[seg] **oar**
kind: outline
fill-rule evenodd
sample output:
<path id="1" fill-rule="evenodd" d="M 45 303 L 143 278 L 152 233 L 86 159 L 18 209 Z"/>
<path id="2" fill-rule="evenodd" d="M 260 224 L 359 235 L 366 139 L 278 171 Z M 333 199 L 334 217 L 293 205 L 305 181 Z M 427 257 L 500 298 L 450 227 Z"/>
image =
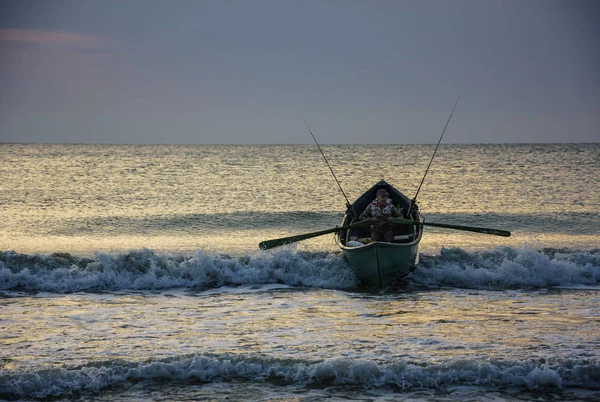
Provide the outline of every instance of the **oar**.
<path id="1" fill-rule="evenodd" d="M 265 250 L 304 240 L 336 232 L 366 225 L 371 223 L 371 220 L 365 220 L 348 225 L 310 233 L 298 235 L 282 238 L 264 241 L 259 244 L 260 249 Z M 428 226 L 444 228 L 474 232 L 507 237 L 511 237 L 511 232 L 497 229 L 448 224 L 427 222 L 419 222 L 407 219 L 392 219 L 391 223 L 398 225 L 417 225 L 421 224 Z"/>
<path id="2" fill-rule="evenodd" d="M 435 223 L 423 221 L 421 224 L 428 226 L 444 228 L 475 232 L 506 237 L 511 237 L 511 232 L 503 230 L 488 228 L 474 227 L 470 226 L 456 225 L 440 223 Z M 391 223 L 400 224 L 412 224 L 417 225 L 420 223 L 411 220 L 405 219 L 393 219 Z"/>
<path id="3" fill-rule="evenodd" d="M 368 219 L 363 221 L 357 222 L 349 225 L 338 227 L 333 228 L 316 232 L 298 235 L 282 238 L 264 241 L 259 244 L 259 249 L 265 250 L 300 241 L 344 230 L 361 226 L 367 225 L 371 223 Z"/>

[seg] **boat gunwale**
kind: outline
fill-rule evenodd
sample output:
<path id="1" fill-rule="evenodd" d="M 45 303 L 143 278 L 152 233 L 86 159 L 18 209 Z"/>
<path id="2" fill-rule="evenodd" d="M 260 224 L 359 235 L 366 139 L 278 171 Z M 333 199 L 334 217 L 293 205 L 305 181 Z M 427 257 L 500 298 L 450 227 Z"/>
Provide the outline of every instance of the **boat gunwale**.
<path id="1" fill-rule="evenodd" d="M 347 251 L 347 250 L 354 251 L 354 250 L 359 251 L 359 250 L 364 251 L 371 247 L 378 246 L 382 246 L 386 248 L 407 248 L 412 247 L 419 244 L 422 236 L 422 230 L 420 230 L 418 236 L 414 240 L 409 243 L 399 243 L 376 241 L 372 242 L 358 246 L 350 247 L 342 244 L 339 240 L 338 236 L 336 236 L 336 241 L 341 249 Z"/>

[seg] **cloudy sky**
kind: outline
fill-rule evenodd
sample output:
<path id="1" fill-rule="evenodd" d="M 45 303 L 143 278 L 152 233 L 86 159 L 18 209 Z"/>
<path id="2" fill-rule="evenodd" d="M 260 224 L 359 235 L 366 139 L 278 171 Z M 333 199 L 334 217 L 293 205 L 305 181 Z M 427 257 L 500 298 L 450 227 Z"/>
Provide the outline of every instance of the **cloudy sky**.
<path id="1" fill-rule="evenodd" d="M 460 100 L 444 139 L 446 143 L 558 142 L 600 142 L 600 0 L 426 0 L 422 1 L 328 0 L 193 0 L 152 1 L 140 0 L 7 0 L 0 2 L 0 142 L 119 143 L 237 143 L 244 144 L 313 142 L 298 114 L 302 114 L 321 143 L 436 143 L 457 96 Z"/>

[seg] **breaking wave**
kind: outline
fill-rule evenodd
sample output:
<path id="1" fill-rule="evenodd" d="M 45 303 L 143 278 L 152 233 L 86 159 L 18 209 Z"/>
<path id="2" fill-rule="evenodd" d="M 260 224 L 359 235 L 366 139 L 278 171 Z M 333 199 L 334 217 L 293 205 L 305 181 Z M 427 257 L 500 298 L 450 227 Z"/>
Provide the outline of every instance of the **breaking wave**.
<path id="1" fill-rule="evenodd" d="M 307 252 L 287 250 L 236 257 L 209 254 L 199 250 L 192 257 L 176 257 L 146 249 L 122 254 L 96 253 L 93 258 L 79 258 L 66 253 L 54 253 L 50 255 L 24 254 L 8 251 L 0 253 L 0 290 L 18 290 L 30 292 L 47 292 L 68 293 L 82 291 L 157 290 L 172 288 L 208 288 L 257 284 L 281 284 L 298 287 L 313 287 L 337 289 L 357 288 L 360 284 L 340 253 Z M 476 252 L 467 252 L 459 248 L 442 249 L 440 255 L 422 255 L 420 263 L 410 278 L 413 285 L 432 287 L 451 287 L 481 289 L 505 289 L 529 287 L 582 286 L 600 286 L 600 249 L 587 251 L 501 247 L 493 250 Z"/>
<path id="2" fill-rule="evenodd" d="M 86 393 L 97 393 L 104 389 L 134 384 L 140 382 L 172 382 L 203 383 L 239 381 L 270 382 L 286 385 L 315 386 L 356 386 L 366 388 L 390 387 L 402 390 L 430 388 L 439 389 L 455 385 L 515 387 L 527 390 L 544 390 L 571 387 L 596 390 L 600 388 L 600 365 L 598 361 L 574 360 L 560 360 L 552 361 L 533 359 L 524 361 L 490 360 L 455 360 L 434 364 L 399 361 L 388 364 L 381 364 L 364 360 L 334 359 L 322 361 L 304 361 L 253 356 L 199 354 L 163 360 L 134 363 L 119 361 L 106 361 L 78 367 L 55 368 L 23 373 L 0 374 L 0 398 L 14 399 L 25 398 L 39 398 Z"/>
<path id="3" fill-rule="evenodd" d="M 211 255 L 198 250 L 192 257 L 175 257 L 145 249 L 124 254 L 95 253 L 94 258 L 78 258 L 66 253 L 56 253 L 49 255 L 33 255 L 21 254 L 11 251 L 0 254 L 0 289 L 67 293 L 80 291 L 147 290 L 175 288 L 208 288 L 254 284 L 282 284 L 301 287 L 351 288 L 357 285 L 355 276 L 338 254 L 283 251 L 274 254 L 266 253 L 255 256 L 233 257 L 225 255 Z"/>
<path id="4" fill-rule="evenodd" d="M 412 274 L 414 283 L 432 286 L 444 286 L 477 289 L 510 289 L 528 287 L 542 288 L 562 286 L 600 286 L 600 249 L 587 251 L 550 249 L 537 250 L 527 247 L 519 249 L 508 247 L 501 247 L 490 251 L 467 252 L 459 248 L 442 249 L 440 256 L 422 256 L 418 269 Z"/>

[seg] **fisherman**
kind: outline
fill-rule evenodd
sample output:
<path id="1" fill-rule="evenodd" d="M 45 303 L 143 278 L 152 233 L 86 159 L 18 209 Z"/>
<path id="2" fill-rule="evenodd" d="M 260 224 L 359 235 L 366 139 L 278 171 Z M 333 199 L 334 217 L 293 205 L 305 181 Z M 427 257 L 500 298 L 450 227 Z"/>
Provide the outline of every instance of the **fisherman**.
<path id="1" fill-rule="evenodd" d="M 391 220 L 393 218 L 402 217 L 402 213 L 392 203 L 388 201 L 389 193 L 384 189 L 382 188 L 377 191 L 377 197 L 372 203 L 368 205 L 364 212 L 360 214 L 359 218 L 360 220 L 371 219 L 373 222 L 371 226 L 371 241 L 379 241 L 392 242 L 394 237 Z"/>

